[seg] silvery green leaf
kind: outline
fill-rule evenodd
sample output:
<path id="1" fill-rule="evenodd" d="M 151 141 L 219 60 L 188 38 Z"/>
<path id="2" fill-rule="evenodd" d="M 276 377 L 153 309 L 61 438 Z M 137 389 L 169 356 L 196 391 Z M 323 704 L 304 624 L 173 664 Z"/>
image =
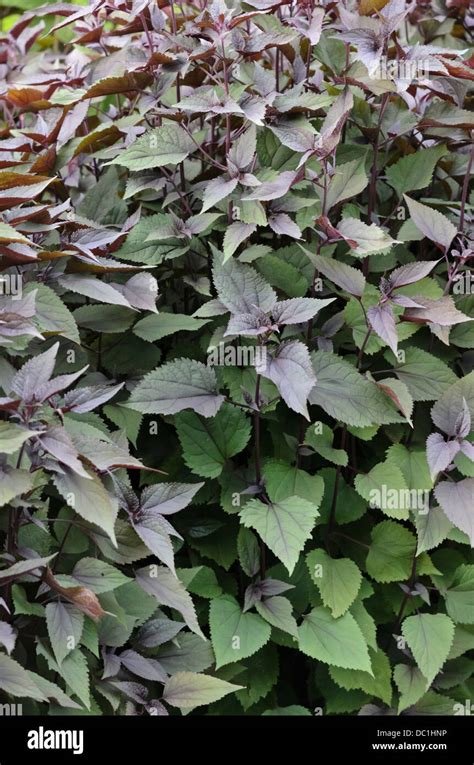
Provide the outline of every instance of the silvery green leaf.
<path id="1" fill-rule="evenodd" d="M 308 397 L 316 382 L 316 378 L 307 347 L 299 341 L 290 341 L 281 344 L 273 355 L 267 352 L 263 361 L 257 362 L 256 367 L 257 373 L 271 380 L 277 387 L 287 406 L 309 419 L 307 404 Z"/>
<path id="2" fill-rule="evenodd" d="M 436 498 L 444 512 L 452 524 L 468 535 L 472 547 L 474 547 L 474 478 L 466 478 L 460 482 L 442 481 L 434 488 Z"/>
<path id="3" fill-rule="evenodd" d="M 353 267 L 339 261 L 325 257 L 319 256 L 315 264 L 318 270 L 331 281 L 339 287 L 349 293 L 357 297 L 361 297 L 365 289 L 366 281 L 362 273 Z"/>
<path id="4" fill-rule="evenodd" d="M 214 262 L 213 273 L 213 278 L 219 299 L 233 314 L 239 314 L 252 313 L 255 307 L 266 313 L 272 309 L 276 301 L 276 295 L 274 291 L 261 275 L 251 266 L 232 259 L 222 263 L 216 258 Z"/>
<path id="5" fill-rule="evenodd" d="M 390 284 L 392 289 L 397 289 L 403 286 L 417 282 L 429 275 L 433 269 L 438 264 L 439 260 L 433 261 L 418 261 L 404 265 L 394 270 L 390 275 Z"/>
<path id="6" fill-rule="evenodd" d="M 428 438 L 426 443 L 428 464 L 429 464 L 431 476 L 434 479 L 437 474 L 444 471 L 452 462 L 459 451 L 461 447 L 458 441 L 446 441 L 444 437 L 438 433 L 433 433 Z"/>
<path id="7" fill-rule="evenodd" d="M 431 411 L 431 416 L 434 423 L 437 427 L 449 436 L 455 436 L 462 435 L 457 432 L 459 415 L 464 411 L 464 407 L 466 407 L 472 422 L 474 415 L 474 372 L 471 372 L 467 375 L 459 379 L 445 390 L 434 405 Z"/>
<path id="8" fill-rule="evenodd" d="M 191 598 L 180 581 L 166 568 L 162 566 L 153 565 L 139 569 L 136 573 L 137 581 L 144 591 L 156 598 L 158 605 L 165 606 L 179 611 L 189 628 L 195 633 L 204 639 L 201 629 L 199 625 L 193 603 Z"/>
<path id="9" fill-rule="evenodd" d="M 150 413 L 173 414 L 186 409 L 192 409 L 206 417 L 211 417 L 215 415 L 223 402 L 224 397 L 217 392 L 217 382 L 214 369 L 192 359 L 181 358 L 167 363 L 147 374 L 143 379 L 134 389 L 127 405 L 131 408 L 143 413 Z"/>
<path id="10" fill-rule="evenodd" d="M 428 206 L 411 199 L 405 193 L 404 198 L 408 206 L 411 218 L 416 226 L 427 238 L 446 249 L 448 249 L 457 233 L 457 229 L 446 216 Z"/>
<path id="11" fill-rule="evenodd" d="M 372 328 L 383 341 L 389 345 L 394 354 L 397 354 L 398 342 L 398 337 L 394 314 L 390 304 L 387 302 L 381 305 L 370 307 L 367 311 L 367 317 Z"/>
<path id="12" fill-rule="evenodd" d="M 119 154 L 111 163 L 124 166 L 131 170 L 136 171 L 159 167 L 170 164 L 174 165 L 181 162 L 192 152 L 196 150 L 196 145 L 179 124 L 174 122 L 162 126 L 146 133 L 139 138 L 127 149 Z"/>
<path id="13" fill-rule="evenodd" d="M 343 219 L 336 228 L 343 238 L 356 242 L 356 246 L 351 246 L 351 253 L 358 257 L 364 257 L 373 254 L 386 252 L 395 244 L 397 244 L 397 240 L 392 239 L 383 229 L 374 224 L 368 225 L 357 219 L 348 217 Z"/>
<path id="14" fill-rule="evenodd" d="M 334 301 L 334 298 L 327 299 L 305 298 L 296 298 L 277 302 L 272 309 L 272 316 L 277 323 L 282 325 L 303 323 L 313 318 L 321 310 Z"/>

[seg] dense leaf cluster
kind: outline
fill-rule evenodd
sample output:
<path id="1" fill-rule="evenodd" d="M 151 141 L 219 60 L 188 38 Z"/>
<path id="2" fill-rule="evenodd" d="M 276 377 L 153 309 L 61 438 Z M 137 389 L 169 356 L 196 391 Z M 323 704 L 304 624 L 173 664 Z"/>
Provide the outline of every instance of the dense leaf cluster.
<path id="1" fill-rule="evenodd" d="M 0 700 L 39 714 L 258 714 L 457 714 L 473 695 L 474 605 L 474 379 L 473 210 L 472 11 L 467 0 L 321 0 L 95 0 L 75 3 L 1 0 L 0 48 Z"/>

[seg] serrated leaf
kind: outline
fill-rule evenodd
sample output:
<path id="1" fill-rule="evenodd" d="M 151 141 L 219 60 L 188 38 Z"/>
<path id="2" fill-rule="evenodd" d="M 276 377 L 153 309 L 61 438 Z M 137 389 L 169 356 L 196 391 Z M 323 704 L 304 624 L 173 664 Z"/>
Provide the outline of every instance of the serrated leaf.
<path id="1" fill-rule="evenodd" d="M 372 541 L 366 561 L 366 565 L 369 575 L 379 582 L 405 581 L 410 575 L 416 544 L 414 536 L 409 530 L 393 521 L 382 521 L 372 529 Z"/>
<path id="2" fill-rule="evenodd" d="M 355 196 L 365 189 L 368 182 L 368 178 L 364 168 L 365 166 L 365 156 L 348 162 L 337 167 L 330 181 L 327 192 L 326 207 L 327 212 L 338 203 L 351 197 Z"/>
<path id="3" fill-rule="evenodd" d="M 317 381 L 309 395 L 309 402 L 321 407 L 330 415 L 336 419 L 351 425 L 360 426 L 398 422 L 402 420 L 388 398 L 382 391 L 378 389 L 376 384 L 365 378 L 347 361 L 334 354 L 322 351 L 312 354 L 313 367 L 316 374 Z"/>
<path id="4" fill-rule="evenodd" d="M 233 259 L 228 260 L 224 263 L 217 256 L 214 261 L 213 272 L 213 280 L 221 303 L 230 311 L 235 314 L 241 314 L 252 313 L 256 306 L 264 312 L 269 312 L 273 307 L 276 301 L 276 295 L 274 291 L 261 275 L 250 266 Z"/>
<path id="5" fill-rule="evenodd" d="M 352 560 L 345 558 L 333 559 L 322 549 L 311 551 L 306 557 L 306 562 L 312 579 L 319 591 L 324 605 L 330 609 L 333 617 L 337 618 L 347 612 L 356 598 L 362 581 L 362 577 L 359 568 Z"/>
<path id="6" fill-rule="evenodd" d="M 356 246 L 351 246 L 351 254 L 357 257 L 365 257 L 372 254 L 381 253 L 390 249 L 398 241 L 393 239 L 385 232 L 375 224 L 368 225 L 357 219 L 348 217 L 343 219 L 338 225 L 337 229 L 343 238 L 356 242 Z"/>
<path id="7" fill-rule="evenodd" d="M 339 667 L 330 667 L 329 673 L 333 681 L 339 686 L 346 690 L 353 690 L 360 689 L 372 696 L 382 700 L 386 704 L 390 706 L 392 697 L 392 691 L 391 678 L 392 670 L 388 657 L 380 650 L 370 652 L 371 663 L 373 674 L 359 670 L 347 669 L 343 669 Z"/>
<path id="8" fill-rule="evenodd" d="M 166 682 L 163 693 L 163 698 L 168 704 L 182 709 L 193 708 L 213 703 L 219 700 L 230 693 L 241 690 L 243 686 L 236 685 L 214 677 L 207 675 L 188 672 L 179 672 L 175 674 Z"/>
<path id="9" fill-rule="evenodd" d="M 422 189 L 430 184 L 434 170 L 439 159 L 449 152 L 444 144 L 439 145 L 418 151 L 401 158 L 394 164 L 387 168 L 386 175 L 388 183 L 392 186 L 400 198 L 406 192 Z"/>
<path id="10" fill-rule="evenodd" d="M 443 614 L 418 614 L 406 618 L 402 625 L 402 633 L 414 657 L 416 662 L 426 681 L 426 689 L 430 686 L 433 680 L 440 670 L 448 657 L 454 635 L 454 625 L 451 619 Z"/>
<path id="11" fill-rule="evenodd" d="M 56 660 L 60 666 L 63 660 L 70 652 L 78 646 L 82 633 L 84 621 L 84 614 L 72 604 L 58 601 L 47 604 L 46 609 L 46 618 L 48 633 Z"/>
<path id="12" fill-rule="evenodd" d="M 398 688 L 400 694 L 398 710 L 399 714 L 406 709 L 414 705 L 426 692 L 426 680 L 418 668 L 419 667 L 401 664 L 394 668 L 393 678 Z"/>
<path id="13" fill-rule="evenodd" d="M 314 526 L 316 518 L 319 514 L 315 505 L 297 496 L 292 496 L 278 502 L 265 504 L 256 498 L 247 503 L 240 514 L 242 523 L 247 527 L 254 528 L 263 540 L 285 566 L 291 576 L 306 541 L 309 537 Z"/>
<path id="14" fill-rule="evenodd" d="M 316 379 L 307 347 L 301 341 L 290 341 L 279 345 L 274 355 L 266 354 L 263 361 L 258 361 L 256 365 L 257 373 L 270 380 L 275 384 L 288 407 L 301 414 L 309 420 L 309 415 L 307 409 L 307 399 L 316 382 Z"/>
<path id="15" fill-rule="evenodd" d="M 468 535 L 472 547 L 474 547 L 474 478 L 467 478 L 457 483 L 447 481 L 443 481 L 438 484 L 435 489 L 435 496 L 445 514 L 454 526 Z"/>
<path id="16" fill-rule="evenodd" d="M 72 508 L 87 521 L 98 526 L 106 532 L 114 544 L 116 544 L 114 527 L 118 511 L 118 504 L 116 498 L 109 493 L 98 476 L 94 475 L 89 478 L 85 478 L 76 474 L 64 466 L 62 474 L 56 474 L 53 480 L 58 490 Z"/>
<path id="17" fill-rule="evenodd" d="M 371 507 L 377 507 L 390 517 L 408 520 L 411 501 L 410 493 L 400 468 L 387 461 L 376 465 L 366 474 L 359 474 L 355 476 L 354 485 L 357 492 L 370 503 Z"/>
<path id="18" fill-rule="evenodd" d="M 12 422 L 0 422 L 0 452 L 6 454 L 14 454 L 28 439 L 37 434 L 37 432 L 20 426 Z"/>
<path id="19" fill-rule="evenodd" d="M 456 571 L 453 581 L 449 584 L 448 588 L 444 594 L 447 613 L 455 623 L 474 624 L 474 565 L 461 565 Z"/>
<path id="20" fill-rule="evenodd" d="M 223 402 L 224 397 L 217 392 L 217 380 L 213 369 L 197 361 L 190 359 L 180 358 L 165 364 L 146 375 L 134 389 L 127 404 L 132 409 L 147 414 L 174 414 L 185 409 L 192 409 L 205 417 L 211 417 L 215 415 Z"/>
<path id="21" fill-rule="evenodd" d="M 98 594 L 112 590 L 117 588 L 132 581 L 116 568 L 108 563 L 91 557 L 83 557 L 75 565 L 72 572 L 72 577 L 83 586 Z"/>
<path id="22" fill-rule="evenodd" d="M 27 672 L 17 661 L 10 657 L 0 653 L 0 689 L 6 693 L 16 697 L 21 697 L 31 698 L 40 701 L 47 701 L 46 697 L 33 680 L 32 680 Z"/>
<path id="23" fill-rule="evenodd" d="M 250 437 L 251 425 L 250 421 L 241 410 L 228 404 L 224 404 L 215 417 L 205 419 L 192 412 L 183 412 L 175 417 L 175 425 L 183 451 L 183 456 L 186 463 L 196 474 L 205 477 L 214 478 L 220 475 L 228 459 L 242 451 L 248 443 Z"/>
<path id="24" fill-rule="evenodd" d="M 452 241 L 457 233 L 456 227 L 451 223 L 447 217 L 426 205 L 420 203 L 404 195 L 404 198 L 408 206 L 411 217 L 416 226 L 427 238 L 446 249 L 450 246 Z"/>
<path id="25" fill-rule="evenodd" d="M 238 603 L 233 597 L 226 595 L 211 601 L 209 620 L 212 644 L 216 658 L 216 668 L 239 661 L 253 655 L 269 640 L 271 632 L 271 626 L 259 616 L 251 613 L 243 613 Z"/>
<path id="26" fill-rule="evenodd" d="M 292 614 L 293 609 L 289 600 L 285 597 L 276 595 L 257 602 L 255 606 L 258 613 L 271 625 L 297 638 L 297 624 Z"/>
<path id="27" fill-rule="evenodd" d="M 196 616 L 194 605 L 191 598 L 180 581 L 169 571 L 163 566 L 153 565 L 139 569 L 136 573 L 137 582 L 145 592 L 155 597 L 159 605 L 167 606 L 180 612 L 188 627 L 197 635 L 204 638 Z"/>
<path id="28" fill-rule="evenodd" d="M 319 256 L 315 262 L 316 268 L 325 276 L 339 287 L 350 294 L 360 298 L 365 290 L 366 280 L 362 273 L 356 269 L 342 262 L 322 256 Z"/>
<path id="29" fill-rule="evenodd" d="M 431 411 L 431 416 L 434 423 L 441 430 L 449 436 L 457 436 L 457 425 L 459 416 L 463 410 L 464 400 L 472 420 L 474 420 L 474 371 L 464 377 L 458 380 L 445 391 L 434 405 Z"/>
<path id="30" fill-rule="evenodd" d="M 194 142 L 178 123 L 169 123 L 146 133 L 135 141 L 130 147 L 116 157 L 111 164 L 117 164 L 135 171 L 159 167 L 169 164 L 178 164 L 197 148 Z"/>
<path id="31" fill-rule="evenodd" d="M 303 622 L 298 629 L 300 650 L 312 658 L 327 664 L 349 669 L 358 669 L 372 673 L 367 644 L 357 623 L 351 614 L 347 613 L 337 619 L 333 618 L 329 610 L 323 607 L 317 607 L 304 617 Z"/>

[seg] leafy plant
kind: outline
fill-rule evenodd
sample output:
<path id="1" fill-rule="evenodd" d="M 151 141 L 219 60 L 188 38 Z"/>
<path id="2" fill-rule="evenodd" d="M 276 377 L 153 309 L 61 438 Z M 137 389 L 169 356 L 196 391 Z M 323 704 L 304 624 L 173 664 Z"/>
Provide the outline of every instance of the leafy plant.
<path id="1" fill-rule="evenodd" d="M 262 0 L 120 0 L 40 5 L 34 0 L 2 4 L 0 178 L 0 700 L 21 699 L 28 714 L 197 714 L 224 715 L 453 713 L 473 690 L 474 608 L 474 445 L 473 214 L 472 10 L 467 0 L 330 2 Z"/>

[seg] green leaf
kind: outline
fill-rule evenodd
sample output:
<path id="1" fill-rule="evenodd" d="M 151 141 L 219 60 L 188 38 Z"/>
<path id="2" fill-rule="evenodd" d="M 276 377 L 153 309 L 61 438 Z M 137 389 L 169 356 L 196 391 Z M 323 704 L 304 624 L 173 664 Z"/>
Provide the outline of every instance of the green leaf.
<path id="1" fill-rule="evenodd" d="M 448 153 L 447 147 L 443 144 L 442 144 L 409 154 L 401 158 L 394 164 L 387 168 L 386 173 L 387 182 L 394 188 L 400 198 L 405 192 L 417 190 L 425 188 L 430 184 L 434 170 L 439 159 Z"/>
<path id="2" fill-rule="evenodd" d="M 289 600 L 282 596 L 273 596 L 256 603 L 256 609 L 260 615 L 271 625 L 295 637 L 298 637 L 297 624 L 292 614 L 293 609 Z"/>
<path id="3" fill-rule="evenodd" d="M 348 457 L 346 451 L 342 449 L 337 449 L 333 448 L 333 432 L 329 426 L 321 423 L 316 423 L 316 425 L 310 425 L 306 431 L 304 443 L 309 446 L 324 458 L 334 464 L 342 466 L 346 466 L 348 462 Z"/>
<path id="4" fill-rule="evenodd" d="M 375 383 L 362 376 L 352 364 L 334 354 L 322 350 L 312 354 L 313 367 L 316 374 L 317 381 L 309 395 L 309 403 L 322 407 L 331 417 L 350 425 L 363 426 L 400 422 L 405 421 L 397 412 L 389 397 L 380 390 Z"/>
<path id="5" fill-rule="evenodd" d="M 240 514 L 243 525 L 255 529 L 265 543 L 283 563 L 291 576 L 306 541 L 310 537 L 318 512 L 316 506 L 296 495 L 277 502 L 266 504 L 257 499 L 249 501 Z"/>
<path id="6" fill-rule="evenodd" d="M 167 606 L 180 612 L 188 627 L 200 637 L 204 638 L 198 622 L 193 602 L 190 596 L 186 591 L 182 583 L 164 566 L 153 565 L 139 569 L 136 573 L 137 581 L 140 586 L 147 593 L 155 597 L 159 605 Z"/>
<path id="7" fill-rule="evenodd" d="M 177 639 L 167 643 L 159 648 L 157 655 L 159 661 L 164 670 L 170 674 L 173 674 L 180 671 L 201 672 L 211 667 L 214 663 L 214 656 L 210 641 L 201 639 L 197 635 L 190 633 L 181 633 Z"/>
<path id="8" fill-rule="evenodd" d="M 183 314 L 177 314 L 161 312 L 157 314 L 152 314 L 147 316 L 136 323 L 133 329 L 133 333 L 142 339 L 151 342 L 155 342 L 167 336 L 172 335 L 180 331 L 196 331 L 208 323 L 210 319 L 196 319 Z"/>
<path id="9" fill-rule="evenodd" d="M 239 560 L 242 569 L 247 576 L 252 577 L 259 572 L 260 564 L 260 549 L 258 540 L 254 533 L 248 529 L 242 526 L 239 530 L 237 541 L 237 545 Z"/>
<path id="10" fill-rule="evenodd" d="M 60 666 L 62 661 L 70 652 L 78 646 L 81 638 L 84 622 L 84 614 L 72 604 L 58 601 L 47 604 L 46 609 L 46 618 L 48 633 L 56 660 Z"/>
<path id="11" fill-rule="evenodd" d="M 430 686 L 435 677 L 441 669 L 449 654 L 454 635 L 454 625 L 451 619 L 443 614 L 418 614 L 406 618 L 402 625 L 402 633 L 410 649 L 419 668 L 426 680 L 426 689 Z"/>
<path id="12" fill-rule="evenodd" d="M 464 401 L 472 420 L 474 420 L 474 371 L 458 380 L 446 390 L 434 405 L 431 411 L 431 416 L 434 423 L 437 427 L 449 436 L 456 436 L 457 432 L 456 427 L 458 419 L 463 410 Z"/>
<path id="13" fill-rule="evenodd" d="M 213 268 L 213 278 L 219 299 L 229 311 L 236 314 L 251 313 L 258 307 L 265 312 L 269 312 L 275 304 L 277 297 L 274 291 L 261 275 L 250 266 L 235 259 L 229 259 L 224 263 L 221 256 L 216 252 Z"/>
<path id="14" fill-rule="evenodd" d="M 37 434 L 37 431 L 29 430 L 11 422 L 0 422 L 0 452 L 6 454 L 13 454 L 32 436 Z"/>
<path id="15" fill-rule="evenodd" d="M 447 250 L 458 231 L 447 217 L 428 206 L 420 203 L 404 195 L 411 217 L 416 227 L 421 231 L 423 235 Z"/>
<path id="16" fill-rule="evenodd" d="M 79 649 L 75 649 L 65 657 L 59 670 L 60 674 L 73 693 L 77 696 L 84 705 L 89 709 L 91 704 L 89 677 L 89 669 L 84 655 Z"/>
<path id="17" fill-rule="evenodd" d="M 269 643 L 245 661 L 245 672 L 237 671 L 237 678 L 239 682 L 246 686 L 244 690 L 239 691 L 236 696 L 246 713 L 249 709 L 249 715 L 254 711 L 249 708 L 268 695 L 277 682 L 279 677 L 279 664 L 277 648 L 274 643 Z M 232 665 L 228 670 L 232 671 L 240 665 Z"/>
<path id="18" fill-rule="evenodd" d="M 409 449 L 401 444 L 393 444 L 387 451 L 387 461 L 392 463 L 400 469 L 406 482 L 407 486 L 410 491 L 430 491 L 433 485 L 427 461 L 425 449 Z"/>
<path id="19" fill-rule="evenodd" d="M 170 705 L 183 709 L 193 708 L 204 705 L 210 704 L 219 700 L 230 693 L 240 690 L 242 686 L 232 684 L 223 680 L 206 675 L 189 672 L 179 672 L 175 674 L 166 682 L 163 693 L 163 699 Z"/>
<path id="20" fill-rule="evenodd" d="M 119 154 L 110 164 L 117 164 L 135 171 L 159 167 L 169 164 L 175 165 L 183 161 L 196 147 L 194 142 L 177 122 L 162 126 L 146 133 L 135 141 L 129 148 Z"/>
<path id="21" fill-rule="evenodd" d="M 417 513 L 415 520 L 418 538 L 417 555 L 425 551 L 433 549 L 446 539 L 449 533 L 452 528 L 452 524 L 440 507 L 431 507 L 427 513 Z"/>
<path id="22" fill-rule="evenodd" d="M 27 470 L 15 469 L 5 465 L 0 468 L 0 507 L 11 501 L 15 497 L 32 489 L 34 484 L 34 478 Z"/>
<path id="23" fill-rule="evenodd" d="M 419 667 L 402 664 L 399 664 L 394 668 L 393 677 L 400 694 L 398 710 L 399 714 L 406 709 L 414 705 L 426 692 L 426 680 L 418 668 Z"/>
<path id="24" fill-rule="evenodd" d="M 42 558 L 32 558 L 24 560 L 21 560 L 4 569 L 0 570 L 0 581 L 18 577 L 33 571 L 39 568 L 45 567 L 57 555 L 55 554 Z"/>
<path id="25" fill-rule="evenodd" d="M 204 566 L 198 566 L 191 568 L 181 568 L 176 570 L 176 574 L 187 590 L 192 593 L 207 598 L 214 598 L 222 595 L 222 589 L 218 583 L 215 573 L 210 567 Z"/>
<path id="26" fill-rule="evenodd" d="M 258 615 L 242 612 L 238 603 L 233 597 L 227 595 L 211 600 L 209 620 L 212 644 L 216 658 L 216 668 L 239 661 L 253 655 L 257 651 L 266 644 L 270 637 L 271 631 L 270 625 Z"/>
<path id="27" fill-rule="evenodd" d="M 215 417 L 206 419 L 192 412 L 184 412 L 176 416 L 175 421 L 176 428 L 183 452 L 183 456 L 186 463 L 195 474 L 205 477 L 214 478 L 220 475 L 228 459 L 242 451 L 249 441 L 251 429 L 251 422 L 241 410 L 228 404 L 224 404 Z"/>
<path id="28" fill-rule="evenodd" d="M 388 657 L 381 651 L 370 651 L 373 674 L 361 670 L 345 669 L 338 667 L 331 667 L 329 671 L 331 678 L 337 685 L 346 690 L 353 690 L 360 689 L 372 696 L 382 700 L 386 704 L 390 706 L 392 697 L 392 689 L 391 680 L 392 670 Z"/>
<path id="29" fill-rule="evenodd" d="M 239 221 L 231 224 L 226 230 L 223 243 L 224 263 L 228 261 L 241 244 L 248 239 L 255 231 L 257 227 L 255 224 L 244 223 Z"/>
<path id="30" fill-rule="evenodd" d="M 437 399 L 457 380 L 456 375 L 443 361 L 432 354 L 414 347 L 404 348 L 404 360 L 395 364 L 394 371 L 398 378 L 405 383 L 414 401 L 429 401 Z M 384 356 L 390 363 L 394 363 L 394 356 L 390 351 Z"/>
<path id="31" fill-rule="evenodd" d="M 85 479 L 63 466 L 63 473 L 55 476 L 53 480 L 59 492 L 66 500 L 67 504 L 86 520 L 104 530 L 116 546 L 114 526 L 118 511 L 118 500 L 108 492 L 99 477 L 95 475 Z"/>
<path id="32" fill-rule="evenodd" d="M 340 202 L 358 194 L 366 188 L 368 181 L 367 175 L 365 171 L 365 156 L 345 163 L 336 167 L 334 174 L 331 178 L 327 192 L 326 207 L 326 212 Z"/>
<path id="33" fill-rule="evenodd" d="M 97 594 L 113 590 L 132 581 L 124 575 L 115 567 L 104 561 L 89 557 L 82 557 L 76 564 L 72 572 L 72 577 L 81 585 L 91 590 Z"/>
<path id="34" fill-rule="evenodd" d="M 82 708 L 79 704 L 70 699 L 59 686 L 36 673 L 29 670 L 26 671 L 31 680 L 37 685 L 40 690 L 50 701 L 54 701 L 64 708 L 75 709 L 81 710 Z"/>
<path id="35" fill-rule="evenodd" d="M 28 602 L 24 589 L 19 584 L 14 584 L 12 588 L 12 595 L 14 607 L 14 611 L 16 615 L 24 614 L 25 615 L 35 615 L 44 618 L 45 614 L 45 607 L 37 603 L 32 603 Z"/>
<path id="36" fill-rule="evenodd" d="M 409 577 L 416 546 L 416 541 L 414 536 L 409 530 L 393 521 L 383 521 L 374 527 L 372 531 L 372 541 L 366 561 L 366 565 L 369 575 L 379 582 L 405 581 Z"/>
<path id="37" fill-rule="evenodd" d="M 354 480 L 354 485 L 357 492 L 370 503 L 370 507 L 379 508 L 389 517 L 408 520 L 412 498 L 400 468 L 388 461 L 386 462 L 377 464 L 366 474 L 357 474 Z"/>
<path id="38" fill-rule="evenodd" d="M 264 464 L 263 471 L 267 493 L 272 501 L 278 502 L 292 496 L 297 496 L 308 501 L 318 509 L 321 502 L 324 489 L 324 479 L 319 475 L 312 475 L 306 471 L 279 460 L 270 459 Z"/>
<path id="39" fill-rule="evenodd" d="M 357 623 L 351 614 L 347 613 L 337 619 L 333 618 L 329 610 L 323 607 L 317 607 L 304 617 L 303 622 L 298 629 L 300 650 L 309 656 L 324 663 L 348 669 L 358 669 L 372 673 L 367 644 Z"/>
<path id="40" fill-rule="evenodd" d="M 447 613 L 455 623 L 474 624 L 474 565 L 462 565 L 457 569 L 453 580 L 444 594 Z"/>
<path id="41" fill-rule="evenodd" d="M 188 251 L 189 245 L 185 240 L 176 238 L 163 240 L 157 239 L 152 241 L 148 241 L 148 236 L 167 222 L 167 216 L 158 212 L 158 214 L 144 217 L 134 226 L 128 235 L 126 241 L 115 255 L 123 260 L 133 262 L 144 263 L 150 266 L 158 265 L 164 260 L 178 257 Z"/>
<path id="42" fill-rule="evenodd" d="M 165 364 L 146 375 L 134 389 L 127 405 L 134 410 L 147 414 L 174 414 L 185 409 L 192 409 L 205 417 L 211 417 L 215 415 L 225 398 L 217 393 L 217 382 L 214 370 L 210 367 L 192 359 L 180 358 Z"/>
<path id="43" fill-rule="evenodd" d="M 342 220 L 338 225 L 337 229 L 342 236 L 357 243 L 355 246 L 351 246 L 351 255 L 361 258 L 374 254 L 388 252 L 397 241 L 392 239 L 384 230 L 374 224 L 368 225 L 355 218 L 347 217 Z"/>
<path id="44" fill-rule="evenodd" d="M 34 699 L 38 701 L 47 701 L 46 697 L 36 684 L 30 677 L 26 670 L 16 661 L 7 655 L 0 653 L 0 689 L 10 695 L 17 697 L 25 697 Z"/>
<path id="45" fill-rule="evenodd" d="M 35 307 L 35 321 L 43 334 L 50 335 L 56 335 L 58 334 L 79 345 L 80 341 L 79 331 L 74 317 L 71 312 L 51 287 L 35 281 L 34 288 L 36 290 Z M 25 294 L 32 290 L 26 288 Z"/>
<path id="46" fill-rule="evenodd" d="M 362 577 L 358 566 L 348 558 L 333 559 L 322 549 L 311 551 L 306 557 L 306 562 L 312 579 L 318 588 L 325 606 L 330 609 L 333 617 L 337 618 L 345 613 L 350 607 L 356 598 L 362 581 Z"/>

